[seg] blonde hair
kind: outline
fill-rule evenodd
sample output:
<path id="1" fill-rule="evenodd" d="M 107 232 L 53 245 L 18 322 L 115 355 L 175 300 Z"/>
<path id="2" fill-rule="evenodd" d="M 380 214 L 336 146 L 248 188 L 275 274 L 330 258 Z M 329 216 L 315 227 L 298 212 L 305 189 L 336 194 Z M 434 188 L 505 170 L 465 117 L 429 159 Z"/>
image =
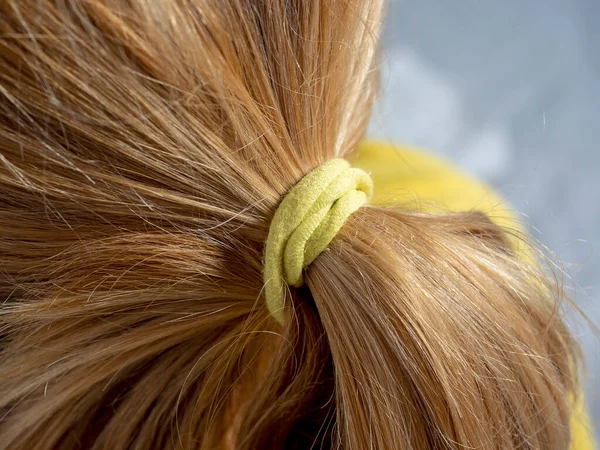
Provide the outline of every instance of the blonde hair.
<path id="1" fill-rule="evenodd" d="M 303 288 L 289 288 L 287 321 L 281 326 L 269 316 L 262 294 L 262 254 L 271 219 L 282 197 L 310 170 L 331 159 L 349 154 L 363 136 L 377 86 L 377 37 L 381 21 L 380 0 L 193 1 L 189 0 L 3 0 L 0 21 L 0 333 L 0 449 L 92 448 L 97 449 L 258 449 L 262 448 L 425 449 L 435 448 L 566 449 L 569 444 L 570 395 L 576 390 L 578 349 L 558 313 L 563 294 L 559 286 L 517 256 L 505 234 L 481 213 L 430 215 L 395 208 L 363 207 L 350 217 L 330 246 L 307 270 Z"/>

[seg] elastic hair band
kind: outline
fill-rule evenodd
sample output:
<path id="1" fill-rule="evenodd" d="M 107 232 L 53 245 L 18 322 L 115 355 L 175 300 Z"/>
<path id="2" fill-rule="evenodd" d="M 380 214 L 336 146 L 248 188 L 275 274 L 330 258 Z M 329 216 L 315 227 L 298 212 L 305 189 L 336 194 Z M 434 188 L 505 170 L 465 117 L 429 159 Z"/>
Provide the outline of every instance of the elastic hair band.
<path id="1" fill-rule="evenodd" d="M 283 323 L 286 292 L 286 284 L 299 288 L 303 283 L 302 271 L 315 260 L 337 234 L 349 216 L 368 201 L 373 191 L 373 184 L 369 175 L 361 169 L 352 168 L 345 159 L 332 159 L 310 172 L 291 189 L 279 206 L 273 217 L 265 247 L 263 276 L 266 305 L 270 313 L 278 322 Z"/>

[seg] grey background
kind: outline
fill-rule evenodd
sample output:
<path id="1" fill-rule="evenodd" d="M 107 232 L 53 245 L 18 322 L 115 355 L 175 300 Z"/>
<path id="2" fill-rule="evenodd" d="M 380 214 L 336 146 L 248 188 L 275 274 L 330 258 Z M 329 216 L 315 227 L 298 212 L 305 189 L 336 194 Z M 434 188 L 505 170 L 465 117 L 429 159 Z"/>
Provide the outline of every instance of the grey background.
<path id="1" fill-rule="evenodd" d="M 570 294 L 596 326 L 600 324 L 600 0 L 390 0 L 383 39 L 384 43 L 382 74 L 383 92 L 370 126 L 370 135 L 398 142 L 418 145 L 441 155 L 494 185 L 524 217 L 533 235 L 557 255 L 571 279 L 567 284 Z M 570 319 L 573 331 L 581 340 L 588 364 L 587 400 L 597 431 L 600 423 L 600 338 L 580 320 Z"/>

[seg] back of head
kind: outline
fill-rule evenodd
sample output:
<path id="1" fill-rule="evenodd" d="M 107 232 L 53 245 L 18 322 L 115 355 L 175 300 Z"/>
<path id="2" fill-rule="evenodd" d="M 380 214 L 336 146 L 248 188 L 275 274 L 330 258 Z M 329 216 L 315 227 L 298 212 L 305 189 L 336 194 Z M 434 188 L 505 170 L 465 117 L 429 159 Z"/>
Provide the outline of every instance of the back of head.
<path id="1" fill-rule="evenodd" d="M 368 206 L 352 215 L 329 247 L 306 271 L 305 285 L 287 292 L 283 324 L 274 321 L 264 304 L 262 274 L 263 248 L 274 212 L 286 192 L 309 171 L 332 158 L 349 154 L 363 136 L 377 86 L 377 36 L 381 18 L 379 0 L 202 1 L 172 0 L 3 0 L 0 21 L 0 279 L 2 340 L 0 358 L 0 448 L 189 449 L 329 448 L 426 449 L 434 448 L 567 449 L 569 441 L 569 397 L 576 383 L 577 349 L 557 311 L 561 290 L 516 256 L 504 232 L 479 213 L 445 216 Z"/>

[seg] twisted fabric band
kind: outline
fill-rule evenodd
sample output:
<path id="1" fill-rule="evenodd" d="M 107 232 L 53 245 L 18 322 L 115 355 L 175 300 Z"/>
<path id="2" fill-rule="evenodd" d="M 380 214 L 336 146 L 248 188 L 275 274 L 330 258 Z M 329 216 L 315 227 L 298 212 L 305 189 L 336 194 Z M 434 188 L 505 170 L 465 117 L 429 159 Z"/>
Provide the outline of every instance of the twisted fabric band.
<path id="1" fill-rule="evenodd" d="M 342 159 L 333 159 L 310 172 L 291 189 L 279 206 L 272 220 L 265 249 L 264 262 L 264 287 L 267 308 L 276 320 L 283 324 L 286 284 L 298 287 L 303 284 L 302 270 L 312 263 L 316 258 L 330 243 L 350 215 L 368 201 L 372 195 L 373 187 L 371 177 L 361 169 L 351 168 L 349 163 Z"/>

